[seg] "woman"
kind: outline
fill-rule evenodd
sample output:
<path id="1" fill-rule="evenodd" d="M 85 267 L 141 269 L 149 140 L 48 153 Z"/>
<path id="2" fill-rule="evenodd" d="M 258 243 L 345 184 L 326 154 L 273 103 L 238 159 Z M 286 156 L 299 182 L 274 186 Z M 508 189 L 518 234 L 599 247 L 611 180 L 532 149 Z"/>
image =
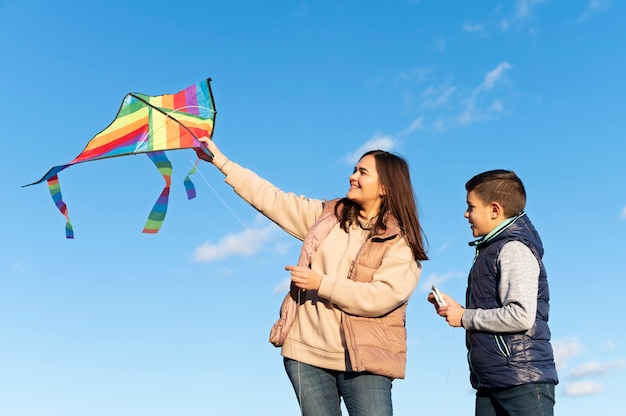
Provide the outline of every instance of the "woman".
<path id="1" fill-rule="evenodd" d="M 417 285 L 421 270 L 421 261 L 427 260 L 407 163 L 404 159 L 382 150 L 369 151 L 361 157 L 349 179 L 350 184 L 346 197 L 329 201 L 315 200 L 282 191 L 255 174 L 228 159 L 210 139 L 201 139 L 214 157 L 198 152 L 200 157 L 216 166 L 226 176 L 225 181 L 246 201 L 287 232 L 304 241 L 298 265 L 285 266 L 291 275 L 291 290 L 281 308 L 281 318 L 272 329 L 270 340 L 274 345 L 282 347 L 285 368 L 296 393 L 303 416 L 339 416 L 342 397 L 350 416 L 379 416 L 392 415 L 391 387 L 394 378 L 405 378 L 406 346 L 405 313 L 408 300 Z"/>

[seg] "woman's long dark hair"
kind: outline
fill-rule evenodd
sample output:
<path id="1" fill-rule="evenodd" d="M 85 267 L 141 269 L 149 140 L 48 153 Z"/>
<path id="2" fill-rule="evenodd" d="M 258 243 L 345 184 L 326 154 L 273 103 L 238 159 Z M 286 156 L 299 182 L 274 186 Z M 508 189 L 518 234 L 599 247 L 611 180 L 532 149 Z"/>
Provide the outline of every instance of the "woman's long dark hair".
<path id="1" fill-rule="evenodd" d="M 372 154 L 375 159 L 379 180 L 385 190 L 385 194 L 382 198 L 380 211 L 376 220 L 371 229 L 371 235 L 375 235 L 386 230 L 386 220 L 390 214 L 396 219 L 405 238 L 412 251 L 414 258 L 419 261 L 428 260 L 424 245 L 425 236 L 419 222 L 416 202 L 410 177 L 408 163 L 403 158 L 383 150 L 374 150 L 364 153 L 361 158 Z M 350 225 L 358 223 L 358 218 L 361 207 L 347 198 L 342 198 L 335 208 L 335 212 L 339 219 L 342 229 L 347 232 Z"/>

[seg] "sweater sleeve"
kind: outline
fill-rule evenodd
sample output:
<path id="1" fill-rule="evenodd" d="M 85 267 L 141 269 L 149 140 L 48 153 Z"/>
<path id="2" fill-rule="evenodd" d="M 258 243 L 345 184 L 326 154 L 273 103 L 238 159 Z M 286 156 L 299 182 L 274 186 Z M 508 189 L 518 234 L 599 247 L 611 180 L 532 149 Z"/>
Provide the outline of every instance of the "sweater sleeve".
<path id="1" fill-rule="evenodd" d="M 375 271 L 372 282 L 358 282 L 342 277 L 324 275 L 318 292 L 319 296 L 327 299 L 345 312 L 362 317 L 378 317 L 386 314 L 407 301 L 416 287 L 421 273 L 421 269 L 413 258 L 411 250 L 404 239 L 400 239 L 393 246 L 388 249 L 379 268 Z"/>
<path id="2" fill-rule="evenodd" d="M 539 263 L 530 249 L 520 241 L 512 241 L 505 244 L 502 248 L 498 258 L 498 264 L 501 276 L 498 291 L 502 304 L 502 308 L 486 309 L 469 309 L 465 311 L 462 320 L 462 324 L 465 329 L 480 330 L 498 333 L 507 333 L 525 331 L 531 328 L 534 324 L 536 316 L 538 287 L 538 281 L 540 270 Z"/>
<path id="3" fill-rule="evenodd" d="M 262 214 L 274 222 L 284 230 L 298 239 L 303 240 L 309 229 L 321 214 L 323 207 L 323 200 L 311 199 L 291 193 L 284 192 L 268 181 L 260 177 L 250 170 L 234 163 L 224 181 L 230 185 L 237 194 Z"/>

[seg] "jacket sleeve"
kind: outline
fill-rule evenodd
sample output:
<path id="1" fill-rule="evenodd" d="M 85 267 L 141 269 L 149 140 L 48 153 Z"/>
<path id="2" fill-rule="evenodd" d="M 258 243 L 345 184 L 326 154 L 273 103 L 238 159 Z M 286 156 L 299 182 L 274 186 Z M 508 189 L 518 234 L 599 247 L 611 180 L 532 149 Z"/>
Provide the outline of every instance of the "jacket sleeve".
<path id="1" fill-rule="evenodd" d="M 343 277 L 337 277 L 325 275 L 318 290 L 318 295 L 327 299 L 345 312 L 351 314 L 364 317 L 380 317 L 393 310 L 408 300 L 416 287 L 421 273 L 421 269 L 413 258 L 412 253 L 405 240 L 401 238 L 386 251 L 380 266 L 375 272 L 371 282 L 357 282 Z"/>
<path id="2" fill-rule="evenodd" d="M 462 324 L 465 329 L 480 330 L 498 333 L 508 333 L 524 331 L 531 329 L 535 322 L 537 306 L 538 284 L 540 269 L 538 261 L 530 249 L 520 241 L 510 241 L 503 246 L 498 257 L 498 261 L 501 277 L 498 289 L 502 307 L 493 309 L 469 309 L 465 311 L 462 320 Z"/>
<path id="3" fill-rule="evenodd" d="M 298 239 L 303 240 L 307 232 L 322 212 L 323 206 L 323 200 L 311 199 L 291 193 L 284 192 L 266 180 L 249 170 L 234 163 L 224 181 L 230 185 L 237 194 L 257 210 L 284 230 Z"/>

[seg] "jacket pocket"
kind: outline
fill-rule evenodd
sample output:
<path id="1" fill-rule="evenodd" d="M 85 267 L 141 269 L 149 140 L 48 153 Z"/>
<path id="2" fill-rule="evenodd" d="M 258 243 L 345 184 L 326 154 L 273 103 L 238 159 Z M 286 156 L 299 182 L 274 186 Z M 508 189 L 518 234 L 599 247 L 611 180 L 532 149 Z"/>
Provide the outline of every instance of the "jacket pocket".
<path id="1" fill-rule="evenodd" d="M 508 360 L 511 356 L 511 352 L 503 336 L 499 335 L 494 335 L 494 339 L 498 353 L 504 357 L 507 358 L 507 362 L 509 361 Z"/>

